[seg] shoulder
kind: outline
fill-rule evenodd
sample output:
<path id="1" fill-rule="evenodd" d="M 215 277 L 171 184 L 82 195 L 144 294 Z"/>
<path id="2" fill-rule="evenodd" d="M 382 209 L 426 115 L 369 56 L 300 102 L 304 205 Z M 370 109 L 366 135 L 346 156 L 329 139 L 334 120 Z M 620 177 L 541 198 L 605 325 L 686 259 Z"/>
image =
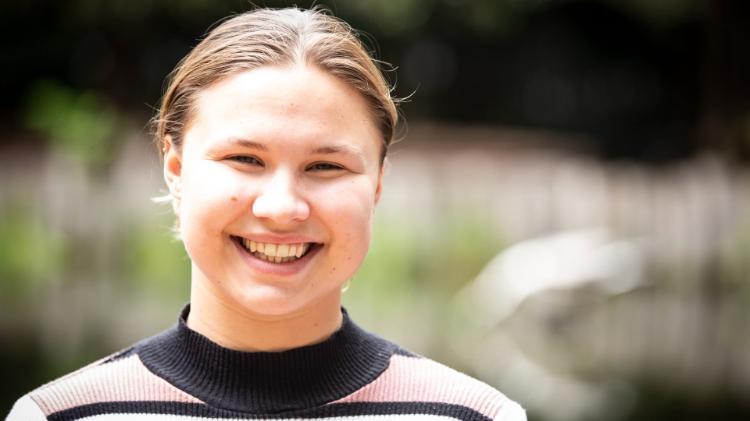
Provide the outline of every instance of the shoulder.
<path id="1" fill-rule="evenodd" d="M 30 421 L 47 420 L 46 416 L 28 393 L 16 401 L 6 419 L 6 421 Z"/>
<path id="2" fill-rule="evenodd" d="M 82 393 L 76 393 L 81 386 L 95 386 L 93 379 L 99 373 L 104 365 L 127 357 L 133 351 L 131 347 L 95 361 L 75 371 L 56 379 L 37 388 L 26 394 L 16 401 L 6 421 L 44 419 L 57 409 L 74 406 L 76 399 Z"/>
<path id="3" fill-rule="evenodd" d="M 428 358 L 400 349 L 392 355 L 388 368 L 372 383 L 342 400 L 349 402 L 408 402 L 412 405 L 430 405 L 440 411 L 464 419 L 474 419 L 518 421 L 526 419 L 525 412 L 518 404 L 490 385 Z"/>
<path id="4" fill-rule="evenodd" d="M 103 358 L 39 387 L 23 396 L 16 402 L 6 421 L 36 420 L 64 413 L 84 415 L 98 406 L 113 402 L 138 401 L 146 401 L 163 398 L 186 402 L 194 400 L 151 372 L 143 365 L 133 346 Z"/>

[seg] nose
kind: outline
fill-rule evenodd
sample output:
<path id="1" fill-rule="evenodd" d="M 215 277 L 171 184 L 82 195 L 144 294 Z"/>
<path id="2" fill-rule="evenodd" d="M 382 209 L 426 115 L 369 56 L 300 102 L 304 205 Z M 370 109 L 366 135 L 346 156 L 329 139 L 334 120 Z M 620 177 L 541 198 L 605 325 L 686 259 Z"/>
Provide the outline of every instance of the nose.
<path id="1" fill-rule="evenodd" d="M 309 217 L 310 209 L 308 202 L 298 193 L 299 187 L 295 179 L 292 175 L 281 171 L 271 176 L 264 184 L 252 204 L 252 212 L 257 218 L 269 220 L 281 225 L 291 223 L 297 221 L 304 221 Z"/>

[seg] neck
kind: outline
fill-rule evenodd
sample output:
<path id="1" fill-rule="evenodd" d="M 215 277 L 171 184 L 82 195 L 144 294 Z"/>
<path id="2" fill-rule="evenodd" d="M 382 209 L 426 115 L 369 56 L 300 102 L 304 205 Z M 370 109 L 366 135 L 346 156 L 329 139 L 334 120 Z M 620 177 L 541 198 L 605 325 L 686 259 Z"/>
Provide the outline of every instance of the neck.
<path id="1" fill-rule="evenodd" d="M 190 328 L 225 348 L 241 351 L 254 351 L 277 352 L 314 344 L 324 341 L 341 327 L 342 319 L 340 294 L 332 294 L 306 308 L 292 314 L 272 316 L 253 313 L 230 299 L 216 295 L 200 282 L 194 282 L 191 291 L 191 309 L 187 322 Z"/>

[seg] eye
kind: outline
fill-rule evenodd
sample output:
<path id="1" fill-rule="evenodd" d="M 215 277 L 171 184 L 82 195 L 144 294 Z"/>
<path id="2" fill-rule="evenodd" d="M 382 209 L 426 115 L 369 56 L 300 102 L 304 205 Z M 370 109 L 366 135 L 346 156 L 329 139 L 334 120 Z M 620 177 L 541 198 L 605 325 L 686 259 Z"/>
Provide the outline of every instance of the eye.
<path id="1" fill-rule="evenodd" d="M 312 171 L 331 171 L 341 170 L 345 169 L 341 166 L 336 164 L 325 162 L 320 162 L 318 163 L 314 163 L 307 167 L 307 170 Z"/>
<path id="2" fill-rule="evenodd" d="M 226 159 L 228 159 L 232 161 L 239 162 L 245 164 L 253 165 L 258 166 L 263 166 L 263 163 L 257 158 L 253 156 L 243 155 L 240 155 L 236 156 L 231 156 Z"/>

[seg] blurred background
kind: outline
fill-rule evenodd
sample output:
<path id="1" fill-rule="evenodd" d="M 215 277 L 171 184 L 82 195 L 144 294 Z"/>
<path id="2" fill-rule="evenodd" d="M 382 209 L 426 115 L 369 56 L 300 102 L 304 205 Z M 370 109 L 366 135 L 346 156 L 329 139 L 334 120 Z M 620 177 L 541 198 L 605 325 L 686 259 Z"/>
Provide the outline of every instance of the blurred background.
<path id="1" fill-rule="evenodd" d="M 398 67 L 389 74 L 409 122 L 392 154 L 370 255 L 344 296 L 349 310 L 364 327 L 488 382 L 523 404 L 532 420 L 748 419 L 750 415 L 750 108 L 750 3 L 742 0 L 397 0 L 317 1 L 362 31 L 378 57 Z M 181 245 L 171 238 L 172 209 L 149 200 L 164 193 L 159 162 L 146 125 L 159 100 L 164 77 L 216 19 L 251 8 L 245 0 L 0 1 L 0 373 L 0 410 L 4 415 L 17 397 L 42 383 L 172 325 L 188 297 L 189 264 Z M 257 1 L 258 5 L 285 6 L 291 1 Z"/>

